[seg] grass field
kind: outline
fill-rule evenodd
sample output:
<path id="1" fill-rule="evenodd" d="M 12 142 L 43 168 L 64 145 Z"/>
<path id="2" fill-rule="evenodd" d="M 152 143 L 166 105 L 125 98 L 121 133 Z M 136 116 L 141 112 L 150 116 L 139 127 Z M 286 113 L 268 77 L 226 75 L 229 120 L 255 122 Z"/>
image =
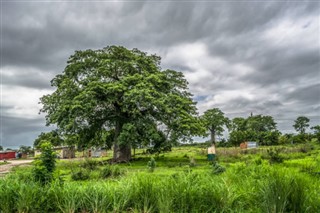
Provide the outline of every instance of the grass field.
<path id="1" fill-rule="evenodd" d="M 320 208 L 320 150 L 318 145 L 304 145 L 276 148 L 281 150 L 279 156 L 270 156 L 267 151 L 270 147 L 248 150 L 241 150 L 237 148 L 219 148 L 217 163 L 213 165 L 206 158 L 206 150 L 204 146 L 188 146 L 176 147 L 170 152 L 153 155 L 143 154 L 144 150 L 137 150 L 136 155 L 130 163 L 108 165 L 108 158 L 70 160 L 57 160 L 56 179 L 52 184 L 42 186 L 32 180 L 32 167 L 18 168 L 11 174 L 0 180 L 0 212 L 7 212 L 317 212 Z M 156 166 L 152 172 L 147 165 L 152 156 L 155 160 Z M 276 163 L 272 158 L 281 159 L 281 163 Z"/>

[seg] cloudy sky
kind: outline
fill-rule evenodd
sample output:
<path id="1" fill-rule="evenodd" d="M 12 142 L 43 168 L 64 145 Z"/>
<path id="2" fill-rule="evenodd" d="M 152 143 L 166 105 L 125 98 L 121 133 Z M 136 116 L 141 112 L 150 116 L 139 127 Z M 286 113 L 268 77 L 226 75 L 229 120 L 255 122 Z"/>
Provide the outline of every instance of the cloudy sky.
<path id="1" fill-rule="evenodd" d="M 38 103 L 41 96 L 52 92 L 55 89 L 50 87 L 50 79 L 63 71 L 68 58 L 75 50 L 96 49 L 111 45 L 120 45 L 130 48 L 138 48 L 149 53 L 155 53 L 162 57 L 162 69 L 170 68 L 183 72 L 190 84 L 190 89 L 198 103 L 199 113 L 214 107 L 220 108 L 229 118 L 246 117 L 251 113 L 269 115 L 273 116 L 282 132 L 293 132 L 292 125 L 297 116 L 302 115 L 309 117 L 312 125 L 320 124 L 320 3 L 316 1 L 182 1 L 43 1 L 14 0 L 9 1 L 1 0 L 1 106 L 0 110 L 1 120 L 1 146 L 14 147 L 21 145 L 32 145 L 33 141 L 41 132 L 50 130 L 45 124 L 44 115 L 38 113 L 41 107 Z"/>

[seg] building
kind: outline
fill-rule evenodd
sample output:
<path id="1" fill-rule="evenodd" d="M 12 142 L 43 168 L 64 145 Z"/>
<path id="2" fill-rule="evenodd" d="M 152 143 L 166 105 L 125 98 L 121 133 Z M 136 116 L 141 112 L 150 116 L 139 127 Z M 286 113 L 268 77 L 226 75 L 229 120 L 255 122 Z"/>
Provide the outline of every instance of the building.
<path id="1" fill-rule="evenodd" d="M 244 142 L 240 144 L 240 148 L 242 149 L 246 149 L 257 148 L 258 147 L 258 143 L 257 142 L 249 141 L 248 142 Z"/>
<path id="2" fill-rule="evenodd" d="M 75 158 L 75 149 L 72 145 L 72 147 L 66 146 L 58 146 L 60 147 L 55 147 L 53 148 L 57 155 L 57 157 L 62 159 Z M 35 150 L 35 157 L 40 155 L 41 153 L 41 151 L 39 150 Z"/>
<path id="3" fill-rule="evenodd" d="M 15 159 L 16 157 L 16 151 L 9 150 L 7 151 L 0 151 L 0 160 L 2 160 Z"/>

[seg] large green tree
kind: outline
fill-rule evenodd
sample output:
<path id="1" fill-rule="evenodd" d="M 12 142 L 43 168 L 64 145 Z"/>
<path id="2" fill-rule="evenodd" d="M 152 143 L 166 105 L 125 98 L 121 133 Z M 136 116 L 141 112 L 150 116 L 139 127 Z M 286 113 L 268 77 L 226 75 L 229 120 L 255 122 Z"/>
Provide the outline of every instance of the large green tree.
<path id="1" fill-rule="evenodd" d="M 51 82 L 56 89 L 53 93 L 42 97 L 41 101 L 43 105 L 42 112 L 46 113 L 47 124 L 56 124 L 64 134 L 78 134 L 85 144 L 92 140 L 96 140 L 106 131 L 113 131 L 114 161 L 128 161 L 131 157 L 131 143 L 135 143 L 141 135 L 145 138 L 149 137 L 148 133 L 155 135 L 159 130 L 170 140 L 177 140 L 186 139 L 199 131 L 200 126 L 196 119 L 196 107 L 187 88 L 187 83 L 182 73 L 172 70 L 162 70 L 160 66 L 160 57 L 148 54 L 137 49 L 129 50 L 120 46 L 111 46 L 98 50 L 77 51 L 69 58 L 68 63 L 63 73 L 55 77 Z M 142 135 L 140 130 L 144 130 Z"/>
<path id="2" fill-rule="evenodd" d="M 204 113 L 201 117 L 201 119 L 206 129 L 209 130 L 210 133 L 211 143 L 215 144 L 216 140 L 216 136 L 222 135 L 225 126 L 229 126 L 227 125 L 231 122 L 229 120 L 220 109 L 216 108 L 215 108 L 205 111 Z"/>
<path id="3" fill-rule="evenodd" d="M 310 119 L 304 116 L 299 116 L 294 122 L 293 128 L 294 126 L 295 130 L 301 134 L 303 134 L 307 131 L 306 130 L 309 126 Z"/>
<path id="4" fill-rule="evenodd" d="M 231 131 L 229 141 L 234 145 L 238 145 L 245 141 L 257 141 L 264 145 L 274 145 L 278 143 L 278 138 L 281 134 L 277 129 L 276 123 L 272 116 L 256 115 L 252 115 L 247 118 L 243 118 L 239 117 L 233 119 L 230 126 Z"/>

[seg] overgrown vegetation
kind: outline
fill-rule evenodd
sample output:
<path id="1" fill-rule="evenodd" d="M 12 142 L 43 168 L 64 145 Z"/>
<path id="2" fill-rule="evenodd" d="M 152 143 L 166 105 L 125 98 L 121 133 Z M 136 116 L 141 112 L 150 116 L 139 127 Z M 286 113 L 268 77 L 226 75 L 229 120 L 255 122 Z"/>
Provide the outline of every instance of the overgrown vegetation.
<path id="1" fill-rule="evenodd" d="M 56 165 L 56 154 L 53 150 L 53 148 L 50 142 L 43 141 L 40 146 L 41 152 L 42 152 L 39 158 L 34 161 L 33 174 L 35 181 L 42 183 L 40 184 L 45 184 L 50 183 L 53 179 L 53 175 Z"/>
<path id="2" fill-rule="evenodd" d="M 272 153 L 277 153 L 283 157 L 282 162 L 269 164 L 274 155 L 264 147 L 254 150 L 246 150 L 246 152 L 233 148 L 219 148 L 217 162 L 209 163 L 206 159 L 206 154 L 201 146 L 184 146 L 174 148 L 171 153 L 153 156 L 142 154 L 144 150 L 137 150 L 137 158 L 129 163 L 113 165 L 109 165 L 106 159 L 90 159 L 78 161 L 71 161 L 59 160 L 56 167 L 59 174 L 65 176 L 65 182 L 56 180 L 44 185 L 32 179 L 33 175 L 32 168 L 18 168 L 12 173 L 0 180 L 0 212 L 316 212 L 320 207 L 320 181 L 319 177 L 320 167 L 319 146 L 302 151 L 300 146 L 284 147 L 278 152 L 272 149 Z M 150 173 L 149 168 L 154 166 L 156 161 L 157 169 Z M 196 166 L 190 166 L 194 159 Z"/>

